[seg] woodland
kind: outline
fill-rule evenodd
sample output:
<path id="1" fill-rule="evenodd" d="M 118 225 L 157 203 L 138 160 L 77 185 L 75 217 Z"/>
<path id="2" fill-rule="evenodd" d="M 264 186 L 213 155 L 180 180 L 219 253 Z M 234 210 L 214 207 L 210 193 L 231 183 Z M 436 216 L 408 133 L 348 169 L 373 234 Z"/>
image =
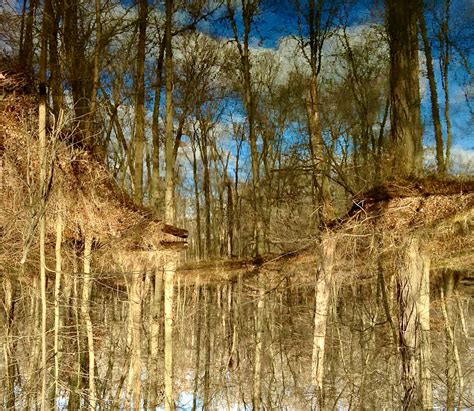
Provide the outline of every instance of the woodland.
<path id="1" fill-rule="evenodd" d="M 474 226 L 474 117 L 473 110 L 474 4 L 465 0 L 9 0 L 0 3 L 0 408 L 7 410 L 461 410 L 474 408 L 473 364 Z"/>

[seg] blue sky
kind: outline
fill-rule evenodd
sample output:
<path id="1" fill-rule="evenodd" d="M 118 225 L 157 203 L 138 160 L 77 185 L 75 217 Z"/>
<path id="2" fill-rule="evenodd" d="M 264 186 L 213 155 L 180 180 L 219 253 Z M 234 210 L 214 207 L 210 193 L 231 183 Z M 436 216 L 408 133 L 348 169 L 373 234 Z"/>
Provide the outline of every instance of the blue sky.
<path id="1" fill-rule="evenodd" d="M 474 66 L 474 2 L 467 0 L 451 0 L 451 29 L 453 40 L 456 44 L 452 52 L 453 60 L 450 67 L 449 84 L 450 90 L 449 94 L 453 139 L 453 146 L 459 146 L 465 149 L 474 151 L 473 95 L 474 79 L 467 72 L 456 49 L 461 50 L 472 71 Z M 294 0 L 263 0 L 260 13 L 255 20 L 253 27 L 251 42 L 253 47 L 277 48 L 279 41 L 285 37 L 298 34 L 297 15 L 294 6 Z M 341 24 L 346 18 L 349 26 L 376 24 L 384 24 L 384 0 L 353 0 L 342 2 L 341 13 L 334 21 L 335 26 Z M 422 84 L 422 89 L 426 89 L 422 101 L 422 116 L 425 133 L 425 145 L 433 145 L 434 141 L 429 90 L 426 84 Z M 428 10 L 425 14 L 430 35 L 435 38 L 435 31 L 439 26 L 441 0 L 427 0 Z M 438 41 L 432 42 L 441 116 L 444 112 L 444 96 L 440 78 L 440 72 L 438 56 Z M 225 37 L 233 37 L 230 29 L 222 22 L 207 24 L 204 30 Z M 470 104 L 467 103 L 466 94 L 470 84 Z M 325 1 L 333 5 L 337 0 Z M 421 82 L 426 82 L 421 73 Z"/>

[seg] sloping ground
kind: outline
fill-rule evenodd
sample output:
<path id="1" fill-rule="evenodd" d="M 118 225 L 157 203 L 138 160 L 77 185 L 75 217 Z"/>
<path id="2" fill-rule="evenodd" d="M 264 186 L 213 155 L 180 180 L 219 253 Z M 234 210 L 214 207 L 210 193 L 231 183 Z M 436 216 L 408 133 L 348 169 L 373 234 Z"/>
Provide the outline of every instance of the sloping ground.
<path id="1" fill-rule="evenodd" d="M 393 238 L 394 244 L 403 237 L 413 235 L 421 239 L 423 251 L 431 257 L 433 268 L 445 268 L 463 270 L 474 268 L 474 180 L 437 180 L 430 178 L 413 182 L 388 182 L 371 190 L 365 198 L 355 201 L 354 206 L 345 218 L 331 224 L 329 228 L 339 235 L 347 238 L 359 236 L 361 238 L 375 234 L 382 236 L 386 239 Z"/>
<path id="2" fill-rule="evenodd" d="M 53 133 L 49 136 L 47 152 L 47 186 L 45 194 L 46 204 L 44 205 L 38 187 L 40 164 L 37 124 L 36 101 L 32 96 L 15 91 L 10 94 L 4 94 L 12 88 L 10 77 L 0 72 L 0 88 L 3 93 L 0 104 L 0 233 L 2 240 L 0 247 L 0 269 L 12 271 L 19 268 L 20 261 L 27 260 L 29 250 L 36 247 L 36 231 L 40 214 L 45 212 L 47 224 L 47 247 L 54 248 L 55 227 L 59 214 L 63 219 L 65 243 L 80 248 L 86 232 L 94 238 L 95 255 L 113 259 L 118 251 L 156 251 L 181 248 L 186 246 L 187 231 L 167 225 L 153 215 L 151 211 L 135 205 L 119 187 L 104 166 L 89 152 L 72 146 L 65 141 L 61 141 L 59 133 Z"/>

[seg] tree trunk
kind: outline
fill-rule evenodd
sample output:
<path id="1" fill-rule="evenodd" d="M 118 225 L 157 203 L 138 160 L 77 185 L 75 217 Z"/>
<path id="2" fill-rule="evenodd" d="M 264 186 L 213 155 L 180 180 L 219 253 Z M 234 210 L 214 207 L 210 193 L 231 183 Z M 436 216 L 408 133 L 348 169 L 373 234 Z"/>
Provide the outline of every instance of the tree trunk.
<path id="1" fill-rule="evenodd" d="M 134 190 L 134 199 L 137 204 L 142 204 L 143 200 L 143 166 L 144 156 L 145 134 L 145 81 L 144 74 L 145 58 L 146 32 L 148 5 L 148 0 L 139 0 L 139 28 L 136 72 L 135 85 L 135 102 L 136 106 L 135 113 L 134 157 L 134 172 L 133 176 Z"/>
<path id="2" fill-rule="evenodd" d="M 317 76 L 314 72 L 311 76 L 309 88 L 309 96 L 307 100 L 307 110 L 310 139 L 311 158 L 313 170 L 312 171 L 314 188 L 317 194 L 319 210 L 319 223 L 331 220 L 334 216 L 334 214 L 327 170 L 327 166 L 324 153 L 324 147 L 320 117 L 318 103 Z"/>
<path id="3" fill-rule="evenodd" d="M 28 12 L 26 18 L 24 33 L 20 46 L 20 50 L 19 57 L 20 63 L 24 68 L 27 73 L 32 73 L 33 69 L 33 32 L 35 23 L 35 19 L 36 9 L 38 4 L 38 0 L 28 0 Z M 25 6 L 27 1 L 25 0 Z"/>
<path id="4" fill-rule="evenodd" d="M 156 64 L 156 75 L 154 91 L 154 103 L 153 107 L 152 130 L 153 149 L 152 154 L 152 170 L 150 186 L 150 202 L 151 206 L 154 210 L 158 210 L 160 198 L 159 188 L 160 190 L 160 180 L 159 157 L 160 154 L 159 149 L 160 145 L 159 116 L 161 97 L 161 93 L 163 69 L 164 51 L 165 50 L 163 42 L 160 42 L 160 48 Z"/>
<path id="5" fill-rule="evenodd" d="M 390 54 L 390 80 L 392 140 L 394 145 L 394 163 L 395 173 L 401 176 L 407 176 L 419 174 L 422 169 L 422 132 L 420 114 L 419 70 L 418 57 L 418 40 L 417 19 L 419 15 L 419 5 L 417 1 L 405 0 L 386 0 L 387 6 L 387 31 L 389 36 Z"/>
<path id="6" fill-rule="evenodd" d="M 46 235 L 46 219 L 45 215 L 46 199 L 46 181 L 47 159 L 46 149 L 47 105 L 46 79 L 47 61 L 47 47 L 48 25 L 49 17 L 46 11 L 51 8 L 48 4 L 50 0 L 46 0 L 43 11 L 43 19 L 41 37 L 41 46 L 39 76 L 39 116 L 38 120 L 39 134 L 39 143 L 40 173 L 39 184 L 40 202 L 39 237 L 40 259 L 40 279 L 41 301 L 41 345 L 42 349 L 41 364 L 42 373 L 41 406 L 42 411 L 46 409 L 46 401 L 47 365 L 47 352 L 46 339 L 47 327 L 46 264 L 45 243 Z"/>
<path id="7" fill-rule="evenodd" d="M 449 105 L 449 80 L 448 76 L 449 72 L 450 56 L 450 50 L 451 46 L 449 36 L 449 28 L 450 8 L 451 0 L 444 0 L 444 20 L 441 25 L 441 29 L 439 34 L 441 51 L 440 63 L 442 76 L 442 84 L 444 91 L 444 114 L 446 125 L 446 130 L 447 136 L 446 143 L 445 166 L 449 173 L 452 139 L 451 122 Z"/>

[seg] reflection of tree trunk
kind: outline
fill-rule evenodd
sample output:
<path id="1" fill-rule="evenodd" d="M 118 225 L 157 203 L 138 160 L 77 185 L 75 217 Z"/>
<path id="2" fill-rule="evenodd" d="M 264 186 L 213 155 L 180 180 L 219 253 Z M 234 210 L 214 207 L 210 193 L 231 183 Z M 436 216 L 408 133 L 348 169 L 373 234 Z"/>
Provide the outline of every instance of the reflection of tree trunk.
<path id="1" fill-rule="evenodd" d="M 420 293 L 416 308 L 419 320 L 419 325 L 418 329 L 420 335 L 418 339 L 420 347 L 419 353 L 420 357 L 420 382 L 421 408 L 424 410 L 431 410 L 433 407 L 431 374 L 431 349 L 430 326 L 430 262 L 426 256 L 423 256 L 423 264 L 420 282 Z"/>
<path id="2" fill-rule="evenodd" d="M 196 411 L 197 407 L 197 402 L 199 385 L 200 363 L 201 334 L 201 287 L 199 284 L 199 278 L 196 283 L 196 300 L 195 309 L 194 332 L 194 359 L 195 363 L 194 368 L 194 377 L 193 396 L 193 400 L 192 411 Z"/>
<path id="3" fill-rule="evenodd" d="M 459 400 L 458 409 L 461 409 L 463 386 L 463 381 L 462 372 L 458 349 L 455 338 L 454 317 L 453 303 L 455 286 L 455 279 L 452 272 L 448 271 L 443 274 L 444 283 L 441 289 L 441 297 L 442 311 L 445 322 L 446 342 L 446 378 L 447 382 L 446 409 L 449 411 L 455 409 L 455 404 L 456 386 L 459 385 Z"/>
<path id="4" fill-rule="evenodd" d="M 432 403 L 432 398 L 429 365 L 430 356 L 429 335 L 429 261 L 421 255 L 417 239 L 410 238 L 402 250 L 398 266 L 397 289 L 397 298 L 399 309 L 399 342 L 402 370 L 402 381 L 404 393 L 403 402 L 403 409 L 410 410 L 423 404 L 427 405 Z"/>
<path id="5" fill-rule="evenodd" d="M 158 387 L 158 377 L 159 373 L 158 358 L 159 327 L 160 323 L 162 299 L 163 287 L 163 273 L 162 269 L 156 269 L 154 276 L 154 293 L 149 293 L 151 294 L 150 345 L 149 372 L 152 379 L 150 384 L 151 390 L 149 394 L 149 404 L 151 409 L 155 409 L 158 405 L 157 395 Z"/>
<path id="6" fill-rule="evenodd" d="M 95 367 L 95 359 L 94 342 L 92 322 L 90 316 L 90 305 L 91 283 L 91 253 L 92 239 L 89 233 L 86 233 L 84 241 L 83 272 L 84 276 L 83 281 L 81 308 L 81 313 L 84 323 L 87 335 L 88 355 L 89 359 L 88 364 L 89 390 L 89 408 L 96 410 Z"/>
<path id="7" fill-rule="evenodd" d="M 311 378 L 314 390 L 313 407 L 323 409 L 324 405 L 323 390 L 324 364 L 324 360 L 326 336 L 326 330 L 328 310 L 328 304 L 332 281 L 332 271 L 335 246 L 335 240 L 330 233 L 323 235 L 321 243 L 321 262 L 316 274 L 315 295 L 315 302 L 312 361 L 312 369 Z"/>
<path id="8" fill-rule="evenodd" d="M 210 307 L 211 291 L 209 285 L 204 285 L 204 317 L 205 327 L 204 362 L 203 405 L 204 410 L 210 409 L 210 373 L 211 351 L 211 316 Z"/>
<path id="9" fill-rule="evenodd" d="M 16 370 L 14 358 L 14 354 L 15 346 L 13 336 L 14 306 L 15 306 L 15 284 L 7 275 L 4 280 L 4 305 L 6 321 L 4 333 L 4 340 L 3 345 L 4 357 L 5 379 L 6 383 L 4 400 L 3 404 L 5 404 L 8 410 L 15 408 L 15 392 Z"/>
<path id="10" fill-rule="evenodd" d="M 260 410 L 261 406 L 261 383 L 262 367 L 263 345 L 264 319 L 265 290 L 263 284 L 259 284 L 257 310 L 255 319 L 256 335 L 256 341 L 254 357 L 253 391 L 252 402 L 254 410 Z"/>
<path id="11" fill-rule="evenodd" d="M 133 409 L 139 409 L 140 405 L 141 389 L 141 330 L 142 314 L 141 310 L 142 304 L 142 273 L 139 265 L 132 265 L 133 272 L 132 275 L 132 283 L 130 289 L 129 298 L 130 310 L 129 308 L 130 318 L 129 325 L 131 328 L 131 355 L 127 390 L 128 400 L 131 400 Z"/>
<path id="12" fill-rule="evenodd" d="M 61 253 L 62 233 L 62 219 L 61 210 L 58 213 L 56 224 L 56 244 L 55 248 L 56 256 L 55 284 L 54 293 L 54 352 L 55 366 L 54 373 L 55 379 L 54 394 L 54 398 L 58 400 L 60 392 L 59 381 L 60 359 L 60 344 L 59 340 L 60 322 L 60 303 L 62 263 Z"/>
<path id="13" fill-rule="evenodd" d="M 82 383 L 81 360 L 84 356 L 82 353 L 80 329 L 80 324 L 79 313 L 80 309 L 79 305 L 80 301 L 78 282 L 78 276 L 77 257 L 73 249 L 73 275 L 72 296 L 71 303 L 72 301 L 71 311 L 74 315 L 74 327 L 75 335 L 71 337 L 75 339 L 77 345 L 76 358 L 77 360 L 75 366 L 76 368 L 69 379 L 70 391 L 68 405 L 68 409 L 72 411 L 80 408 L 80 391 Z"/>
<path id="14" fill-rule="evenodd" d="M 174 411 L 174 404 L 173 377 L 173 317 L 174 283 L 174 277 L 176 270 L 176 255 L 170 254 L 165 256 L 164 273 L 164 316 L 165 324 L 164 328 L 165 342 L 164 346 L 165 366 L 164 371 L 165 393 L 165 411 Z"/>

